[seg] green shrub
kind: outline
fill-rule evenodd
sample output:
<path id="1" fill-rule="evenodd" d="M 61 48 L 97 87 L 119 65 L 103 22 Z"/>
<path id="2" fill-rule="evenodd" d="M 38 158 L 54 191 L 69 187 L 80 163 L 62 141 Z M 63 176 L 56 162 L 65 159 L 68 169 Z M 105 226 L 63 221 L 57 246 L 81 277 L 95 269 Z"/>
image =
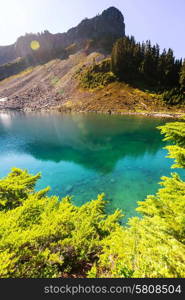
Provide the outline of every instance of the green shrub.
<path id="1" fill-rule="evenodd" d="M 81 86 L 85 88 L 89 88 L 94 89 L 99 87 L 103 87 L 115 81 L 116 81 L 116 77 L 110 70 L 110 61 L 111 60 L 107 59 L 97 64 L 95 63 L 91 66 L 86 68 L 79 71 L 78 74 L 80 80 Z"/>
<path id="2" fill-rule="evenodd" d="M 47 189 L 37 192 L 33 192 L 33 186 L 40 175 L 32 176 L 25 171 L 14 169 L 8 176 L 0 181 L 1 199 L 3 203 L 1 207 L 0 216 L 0 277 L 59 277 L 66 273 L 82 272 L 82 267 L 84 268 L 96 260 L 101 248 L 100 241 L 109 234 L 120 215 L 117 211 L 112 217 L 111 223 L 104 213 L 104 204 L 103 195 L 98 196 L 98 199 L 90 202 L 80 207 L 75 207 L 68 196 L 60 201 L 57 197 L 46 197 Z M 14 180 L 14 188 L 12 188 Z"/>
<path id="3" fill-rule="evenodd" d="M 185 93 L 183 93 L 179 88 L 175 88 L 170 90 L 165 91 L 162 95 L 162 99 L 165 100 L 163 101 L 170 105 L 174 105 L 181 104 L 185 103 Z"/>
<path id="4" fill-rule="evenodd" d="M 102 73 L 95 73 L 90 71 L 86 71 L 81 78 L 81 85 L 85 88 L 96 88 L 108 85 L 108 84 L 113 82 L 117 79 L 116 78 L 112 72 Z"/>

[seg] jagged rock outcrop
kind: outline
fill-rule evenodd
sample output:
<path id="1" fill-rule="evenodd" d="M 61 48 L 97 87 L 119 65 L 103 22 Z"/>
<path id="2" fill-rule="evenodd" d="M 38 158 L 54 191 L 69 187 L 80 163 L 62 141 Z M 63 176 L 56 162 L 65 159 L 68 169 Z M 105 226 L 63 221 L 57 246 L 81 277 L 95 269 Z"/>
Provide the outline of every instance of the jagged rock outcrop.
<path id="1" fill-rule="evenodd" d="M 114 7 L 110 7 L 102 13 L 102 14 L 90 19 L 85 19 L 77 26 L 64 33 L 52 34 L 46 30 L 42 33 L 34 34 L 27 34 L 18 38 L 15 44 L 8 46 L 0 47 L 0 65 L 11 62 L 13 60 L 19 57 L 32 57 L 36 56 L 37 59 L 41 59 L 44 57 L 49 60 L 55 57 L 63 51 L 67 49 L 67 51 L 76 51 L 83 47 L 85 50 L 89 47 L 93 47 L 93 50 L 99 48 L 104 48 L 109 50 L 112 44 L 116 39 L 125 35 L 125 29 L 124 18 L 122 14 L 119 10 Z M 39 41 L 40 46 L 37 51 L 32 50 L 30 45 L 33 40 Z"/>
<path id="2" fill-rule="evenodd" d="M 91 19 L 86 19 L 81 22 L 78 26 L 69 30 L 66 34 L 70 41 L 71 40 L 76 41 L 84 39 L 96 39 L 104 37 L 104 35 L 113 35 L 117 37 L 120 37 L 125 35 L 125 28 L 124 19 L 122 13 L 117 9 L 113 7 L 110 7 L 101 14 Z"/>

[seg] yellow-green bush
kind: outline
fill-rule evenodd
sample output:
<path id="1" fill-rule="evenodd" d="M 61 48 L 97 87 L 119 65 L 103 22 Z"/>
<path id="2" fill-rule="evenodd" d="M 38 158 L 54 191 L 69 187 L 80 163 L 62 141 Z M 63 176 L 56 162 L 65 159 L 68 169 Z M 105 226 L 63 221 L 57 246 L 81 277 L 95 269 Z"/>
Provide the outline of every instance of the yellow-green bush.
<path id="1" fill-rule="evenodd" d="M 125 277 L 125 270 L 129 271 L 132 277 L 185 277 L 185 222 L 185 182 L 181 181 L 178 175 L 174 175 L 170 178 L 163 178 L 163 186 L 155 196 L 150 196 L 144 201 L 139 203 L 137 210 L 143 214 L 142 218 L 135 217 L 130 219 L 128 228 L 119 228 L 102 241 L 103 249 L 98 265 L 98 271 L 97 276 L 118 277 L 122 276 Z"/>
<path id="2" fill-rule="evenodd" d="M 85 88 L 89 88 L 94 89 L 99 87 L 103 87 L 115 81 L 116 81 L 116 77 L 110 70 L 110 60 L 106 60 L 108 59 L 104 60 L 100 63 L 94 63 L 92 66 L 80 69 L 77 73 L 78 77 L 79 77 L 81 86 Z"/>
<path id="3" fill-rule="evenodd" d="M 57 197 L 46 197 L 47 189 L 37 192 L 33 191 L 33 184 L 40 175 L 32 176 L 25 171 L 17 169 L 13 169 L 12 173 L 0 181 L 1 198 L 3 202 L 0 213 L 0 277 L 58 277 L 66 273 L 70 274 L 75 272 L 79 272 L 97 259 L 97 256 L 101 249 L 100 243 L 101 239 L 108 235 L 114 228 L 119 216 L 117 212 L 112 216 L 107 218 L 104 212 L 104 204 L 103 195 L 98 196 L 97 200 L 92 201 L 80 207 L 76 207 L 71 203 L 71 199 L 68 196 L 60 201 Z M 15 205 L 15 200 L 18 194 L 21 198 L 18 202 L 19 206 Z M 14 189 L 12 193 L 12 178 L 14 178 Z M 10 188 L 10 193 L 4 187 L 5 185 Z M 22 193 L 23 186 L 25 193 Z M 23 177 L 25 178 L 23 183 Z"/>

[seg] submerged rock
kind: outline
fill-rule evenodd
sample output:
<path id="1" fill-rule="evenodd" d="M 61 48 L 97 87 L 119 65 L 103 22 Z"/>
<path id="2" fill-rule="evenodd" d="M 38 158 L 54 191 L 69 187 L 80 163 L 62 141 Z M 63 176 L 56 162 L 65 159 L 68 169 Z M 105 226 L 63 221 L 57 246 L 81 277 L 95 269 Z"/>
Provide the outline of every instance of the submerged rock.
<path id="1" fill-rule="evenodd" d="M 72 185 L 68 185 L 65 190 L 66 193 L 70 193 L 73 189 L 73 186 Z"/>

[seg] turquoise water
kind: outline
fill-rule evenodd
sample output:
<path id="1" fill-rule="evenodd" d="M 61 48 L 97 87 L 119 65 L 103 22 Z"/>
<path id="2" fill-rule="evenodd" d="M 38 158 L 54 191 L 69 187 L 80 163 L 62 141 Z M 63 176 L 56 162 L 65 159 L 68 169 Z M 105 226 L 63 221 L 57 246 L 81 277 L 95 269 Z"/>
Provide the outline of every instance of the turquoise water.
<path id="1" fill-rule="evenodd" d="M 106 198 L 109 202 L 107 209 L 110 212 L 118 208 L 123 210 L 126 216 L 129 217 L 136 214 L 135 209 L 137 206 L 137 202 L 145 199 L 147 195 L 155 193 L 158 188 L 158 183 L 162 175 L 169 175 L 171 171 L 170 168 L 172 161 L 165 158 L 167 152 L 163 148 L 165 145 L 159 132 L 155 127 L 165 123 L 165 121 L 160 119 L 128 116 L 118 116 L 87 114 L 77 114 L 71 115 L 48 114 L 0 113 L 0 177 L 5 176 L 13 166 L 27 169 L 32 173 L 42 172 L 42 178 L 37 185 L 37 190 L 47 186 L 51 186 L 51 190 L 50 194 L 55 194 L 62 197 L 68 194 L 73 195 L 73 203 L 80 205 L 92 199 L 95 199 L 98 193 L 105 192 Z"/>

